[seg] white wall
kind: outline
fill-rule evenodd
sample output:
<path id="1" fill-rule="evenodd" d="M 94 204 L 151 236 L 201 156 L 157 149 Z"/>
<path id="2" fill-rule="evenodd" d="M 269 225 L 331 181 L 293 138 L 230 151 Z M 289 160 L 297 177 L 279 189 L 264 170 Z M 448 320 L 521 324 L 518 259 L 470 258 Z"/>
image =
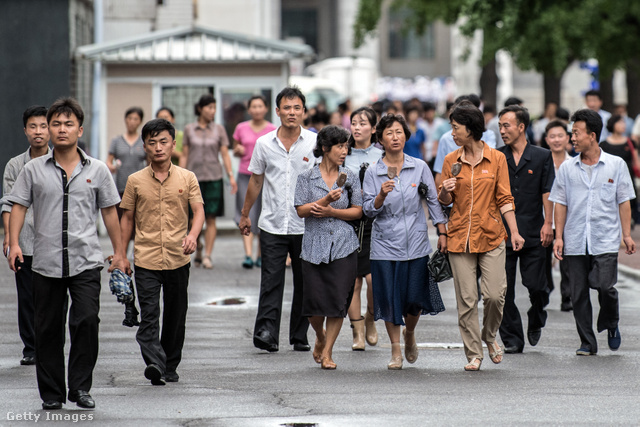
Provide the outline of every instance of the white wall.
<path id="1" fill-rule="evenodd" d="M 280 0 L 199 0 L 197 23 L 217 29 L 249 35 L 275 39 L 280 39 Z"/>

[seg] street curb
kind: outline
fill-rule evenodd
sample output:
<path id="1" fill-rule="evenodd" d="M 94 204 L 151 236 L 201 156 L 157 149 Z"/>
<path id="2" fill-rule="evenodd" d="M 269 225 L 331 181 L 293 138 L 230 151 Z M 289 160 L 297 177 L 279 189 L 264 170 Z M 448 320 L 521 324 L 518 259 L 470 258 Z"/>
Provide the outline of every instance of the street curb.
<path id="1" fill-rule="evenodd" d="M 632 279 L 639 280 L 640 282 L 640 270 L 619 263 L 618 265 L 618 269 L 620 273 L 621 273 L 625 276 Z"/>

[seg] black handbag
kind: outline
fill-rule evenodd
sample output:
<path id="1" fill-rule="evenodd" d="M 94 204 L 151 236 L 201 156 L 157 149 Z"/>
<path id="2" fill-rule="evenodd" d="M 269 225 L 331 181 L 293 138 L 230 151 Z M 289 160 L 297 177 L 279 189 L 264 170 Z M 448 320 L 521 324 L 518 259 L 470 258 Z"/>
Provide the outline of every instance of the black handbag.
<path id="1" fill-rule="evenodd" d="M 428 264 L 428 269 L 434 280 L 438 283 L 451 279 L 453 277 L 447 254 L 440 252 L 440 250 L 436 250 L 429 259 Z"/>

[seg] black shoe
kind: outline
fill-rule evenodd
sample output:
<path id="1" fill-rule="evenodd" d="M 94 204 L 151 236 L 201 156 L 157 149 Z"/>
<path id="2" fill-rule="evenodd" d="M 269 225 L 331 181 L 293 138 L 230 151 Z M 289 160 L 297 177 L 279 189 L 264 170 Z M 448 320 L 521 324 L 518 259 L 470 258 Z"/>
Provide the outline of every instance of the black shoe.
<path id="1" fill-rule="evenodd" d="M 296 343 L 294 344 L 293 345 L 293 349 L 294 351 L 298 351 L 305 352 L 310 351 L 311 348 L 309 344 Z"/>
<path id="2" fill-rule="evenodd" d="M 278 345 L 274 338 L 272 336 L 269 331 L 263 330 L 254 336 L 253 340 L 254 346 L 260 349 L 265 350 L 269 352 L 276 352 L 279 350 Z"/>
<path id="3" fill-rule="evenodd" d="M 95 402 L 87 391 L 79 390 L 75 391 L 69 391 L 68 396 L 68 401 L 76 403 L 78 407 L 84 408 L 88 408 L 90 409 L 95 408 Z"/>
<path id="4" fill-rule="evenodd" d="M 152 385 L 160 386 L 164 386 L 165 382 L 162 377 L 163 376 L 162 371 L 158 365 L 154 364 L 149 364 L 146 368 L 144 372 L 144 376 L 151 381 Z"/>
<path id="5" fill-rule="evenodd" d="M 528 340 L 531 346 L 536 346 L 540 339 L 541 335 L 541 329 L 539 328 L 537 329 L 531 329 L 527 331 L 527 334 Z"/>
<path id="6" fill-rule="evenodd" d="M 572 311 L 573 308 L 572 305 L 571 301 L 567 301 L 569 302 L 562 302 L 561 305 L 561 311 L 566 312 Z"/>
<path id="7" fill-rule="evenodd" d="M 57 410 L 62 408 L 62 402 L 50 400 L 42 403 L 42 406 L 43 410 Z"/>
<path id="8" fill-rule="evenodd" d="M 172 372 L 166 372 L 164 376 L 166 382 L 178 382 L 179 380 L 179 374 L 178 376 L 177 372 L 174 371 Z"/>
<path id="9" fill-rule="evenodd" d="M 24 356 L 20 361 L 20 365 L 35 365 L 35 357 L 33 356 Z"/>
<path id="10" fill-rule="evenodd" d="M 523 349 L 519 347 L 515 346 L 505 346 L 504 349 L 504 353 L 509 354 L 518 354 L 523 352 Z"/>
<path id="11" fill-rule="evenodd" d="M 136 307 L 134 301 L 125 305 L 125 313 L 124 311 L 125 318 L 122 323 L 123 325 L 128 327 L 139 326 L 139 322 L 137 317 L 139 313 Z"/>
<path id="12" fill-rule="evenodd" d="M 613 351 L 617 351 L 619 348 L 621 344 L 621 337 L 618 326 L 617 328 L 609 329 L 608 332 L 608 342 L 609 348 Z"/>

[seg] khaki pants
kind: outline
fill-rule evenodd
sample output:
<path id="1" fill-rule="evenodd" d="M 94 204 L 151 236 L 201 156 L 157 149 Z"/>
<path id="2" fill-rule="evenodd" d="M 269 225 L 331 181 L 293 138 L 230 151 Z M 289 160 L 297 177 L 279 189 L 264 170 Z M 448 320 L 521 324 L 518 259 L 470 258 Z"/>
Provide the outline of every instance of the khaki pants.
<path id="1" fill-rule="evenodd" d="M 466 356 L 469 362 L 474 358 L 483 359 L 482 341 L 492 343 L 496 340 L 496 335 L 501 324 L 507 284 L 505 269 L 505 243 L 503 242 L 497 248 L 485 253 L 449 253 L 449 259 L 452 269 L 457 302 L 459 327 L 464 346 Z M 476 270 L 479 266 L 481 273 L 481 290 L 484 307 L 483 324 L 482 333 L 480 330 L 478 314 L 478 294 Z"/>

